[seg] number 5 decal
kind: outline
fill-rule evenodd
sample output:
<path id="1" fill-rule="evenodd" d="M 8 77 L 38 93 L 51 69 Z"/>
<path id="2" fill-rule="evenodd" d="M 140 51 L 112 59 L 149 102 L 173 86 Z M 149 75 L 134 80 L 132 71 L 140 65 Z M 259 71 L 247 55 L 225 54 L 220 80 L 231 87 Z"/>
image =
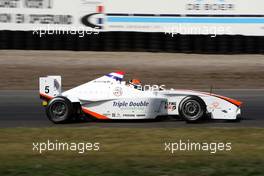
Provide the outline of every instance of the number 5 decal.
<path id="1" fill-rule="evenodd" d="M 45 93 L 48 94 L 50 92 L 49 87 L 50 86 L 45 86 Z"/>

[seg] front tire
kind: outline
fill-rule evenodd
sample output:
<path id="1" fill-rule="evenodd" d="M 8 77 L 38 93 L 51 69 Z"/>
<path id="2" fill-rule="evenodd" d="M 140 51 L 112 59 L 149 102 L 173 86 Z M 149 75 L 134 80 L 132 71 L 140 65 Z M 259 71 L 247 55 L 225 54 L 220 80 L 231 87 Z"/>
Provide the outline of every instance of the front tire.
<path id="1" fill-rule="evenodd" d="M 73 114 L 73 106 L 71 102 L 65 97 L 55 97 L 49 102 L 47 107 L 46 109 L 46 113 L 49 120 L 56 124 L 62 123 L 66 123 L 66 122 L 70 121 Z"/>
<path id="2" fill-rule="evenodd" d="M 182 118 L 186 120 L 186 122 L 192 123 L 197 122 L 204 118 L 206 114 L 206 105 L 204 102 L 200 97 L 196 96 L 187 96 L 180 102 L 179 107 L 179 113 Z"/>

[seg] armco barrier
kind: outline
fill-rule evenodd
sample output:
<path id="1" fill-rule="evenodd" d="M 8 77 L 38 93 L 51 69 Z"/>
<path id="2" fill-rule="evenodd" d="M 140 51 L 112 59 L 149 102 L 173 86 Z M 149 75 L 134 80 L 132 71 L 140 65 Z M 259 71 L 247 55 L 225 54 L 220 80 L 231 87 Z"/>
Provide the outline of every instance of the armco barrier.
<path id="1" fill-rule="evenodd" d="M 192 53 L 205 53 L 228 54 L 241 54 L 245 53 L 260 54 L 264 54 L 264 36 L 246 36 L 236 35 L 232 36 L 224 35 L 213 37 L 205 35 L 176 35 L 173 37 L 160 33 L 125 32 L 102 32 L 97 35 L 86 35 L 81 38 L 77 35 L 46 35 L 41 37 L 32 34 L 32 31 L 0 31 L 0 49 L 11 49 L 34 50 L 63 50 L 86 51 L 136 51 L 159 52 L 169 52 Z"/>

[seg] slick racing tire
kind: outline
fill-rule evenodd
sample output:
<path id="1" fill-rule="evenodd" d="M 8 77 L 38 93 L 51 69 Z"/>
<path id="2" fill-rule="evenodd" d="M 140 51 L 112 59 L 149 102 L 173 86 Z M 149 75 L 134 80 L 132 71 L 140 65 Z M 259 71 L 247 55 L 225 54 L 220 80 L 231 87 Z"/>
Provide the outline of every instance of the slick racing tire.
<path id="1" fill-rule="evenodd" d="M 56 124 L 62 123 L 66 123 L 66 122 L 70 121 L 73 113 L 73 106 L 71 102 L 65 97 L 55 97 L 49 102 L 47 107 L 46 108 L 46 113 L 48 117 L 49 120 Z"/>
<path id="2" fill-rule="evenodd" d="M 179 107 L 179 113 L 182 118 L 186 120 L 186 122 L 192 123 L 197 122 L 204 118 L 206 114 L 206 105 L 205 103 L 200 97 L 196 96 L 187 96 L 180 102 Z"/>

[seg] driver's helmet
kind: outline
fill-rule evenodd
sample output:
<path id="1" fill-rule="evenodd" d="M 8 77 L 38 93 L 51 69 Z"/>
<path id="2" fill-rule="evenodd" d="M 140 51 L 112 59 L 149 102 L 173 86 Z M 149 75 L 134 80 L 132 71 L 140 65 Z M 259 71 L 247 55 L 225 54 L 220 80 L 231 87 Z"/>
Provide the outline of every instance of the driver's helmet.
<path id="1" fill-rule="evenodd" d="M 129 81 L 129 85 L 135 87 L 133 88 L 137 89 L 141 88 L 141 81 L 138 79 L 133 79 Z"/>

